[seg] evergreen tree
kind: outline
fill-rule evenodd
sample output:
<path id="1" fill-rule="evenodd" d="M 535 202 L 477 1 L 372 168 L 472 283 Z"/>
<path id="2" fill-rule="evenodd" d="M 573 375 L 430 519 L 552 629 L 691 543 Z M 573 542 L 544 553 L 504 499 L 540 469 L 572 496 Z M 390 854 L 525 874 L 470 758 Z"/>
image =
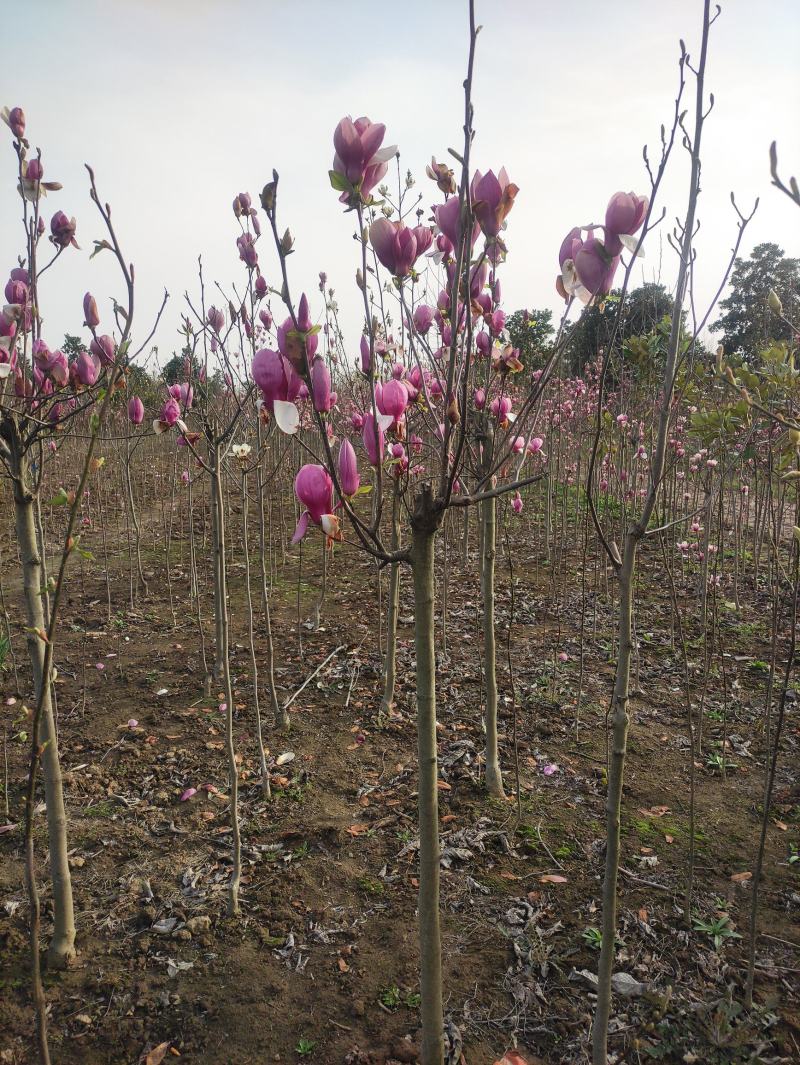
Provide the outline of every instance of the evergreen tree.
<path id="1" fill-rule="evenodd" d="M 728 356 L 739 355 L 751 358 L 773 341 L 790 340 L 791 329 L 770 310 L 767 300 L 770 289 L 774 290 L 783 304 L 787 318 L 798 320 L 798 291 L 800 287 L 800 260 L 785 257 L 783 250 L 775 243 L 765 243 L 756 246 L 748 259 L 737 258 L 732 272 L 729 295 L 718 305 L 723 312 L 710 328 L 716 332 L 722 332 L 721 342 Z"/>

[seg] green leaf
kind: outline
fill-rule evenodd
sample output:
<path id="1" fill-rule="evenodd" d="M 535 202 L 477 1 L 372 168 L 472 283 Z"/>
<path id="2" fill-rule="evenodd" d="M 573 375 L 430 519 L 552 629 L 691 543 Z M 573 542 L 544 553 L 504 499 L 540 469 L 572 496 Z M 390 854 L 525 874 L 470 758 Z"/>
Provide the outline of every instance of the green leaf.
<path id="1" fill-rule="evenodd" d="M 113 250 L 112 245 L 107 240 L 103 239 L 104 240 L 94 240 L 94 250 L 90 256 L 90 260 L 102 251 L 105 250 Z"/>
<path id="2" fill-rule="evenodd" d="M 362 495 L 370 493 L 372 490 L 372 485 L 366 484 L 360 486 L 357 491 L 355 495 Z"/>
<path id="3" fill-rule="evenodd" d="M 346 176 L 334 170 L 329 170 L 329 177 L 331 185 L 336 191 L 341 192 L 354 193 L 353 185 L 347 180 Z"/>
<path id="4" fill-rule="evenodd" d="M 49 505 L 54 506 L 63 506 L 68 504 L 70 498 L 63 487 L 58 490 L 58 491 L 54 497 L 49 500 Z"/>

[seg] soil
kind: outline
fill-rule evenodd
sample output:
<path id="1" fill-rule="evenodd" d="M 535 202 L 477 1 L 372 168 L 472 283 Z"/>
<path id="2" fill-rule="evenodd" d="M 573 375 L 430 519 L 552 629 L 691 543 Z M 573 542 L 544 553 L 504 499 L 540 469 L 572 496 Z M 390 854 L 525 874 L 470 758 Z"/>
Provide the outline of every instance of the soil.
<path id="1" fill-rule="evenodd" d="M 377 721 L 380 691 L 374 566 L 349 547 L 336 548 L 319 630 L 296 626 L 297 548 L 277 563 L 273 597 L 279 695 L 286 700 L 337 646 L 345 645 L 291 704 L 291 734 L 274 732 L 261 676 L 261 708 L 271 755 L 295 754 L 273 769 L 273 797 L 266 800 L 259 782 L 241 554 L 234 546 L 231 565 L 232 647 L 245 860 L 241 920 L 225 916 L 230 844 L 221 695 L 204 696 L 205 673 L 188 584 L 188 546 L 173 542 L 168 587 L 162 549 L 144 551 L 151 592 L 130 610 L 128 554 L 113 557 L 107 570 L 113 611 L 109 617 L 105 567 L 81 563 L 72 569 L 57 648 L 59 723 L 78 927 L 78 963 L 68 972 L 45 971 L 53 1060 L 63 1065 L 185 1061 L 198 1065 L 415 1062 L 418 1019 L 415 851 L 416 831 L 413 615 L 409 575 L 401 583 L 397 707 L 384 725 Z M 438 675 L 444 962 L 451 1059 L 490 1065 L 514 1044 L 529 1063 L 585 1062 L 592 1011 L 605 827 L 606 714 L 613 673 L 613 605 L 588 568 L 581 708 L 576 726 L 581 651 L 580 558 L 574 552 L 566 594 L 552 596 L 558 560 L 543 558 L 540 539 L 528 531 L 514 540 L 513 697 L 506 660 L 512 581 L 501 549 L 497 569 L 498 672 L 503 709 L 501 747 L 508 801 L 488 799 L 481 784 L 481 672 L 475 556 L 465 573 L 457 540 L 449 552 L 447 647 L 439 636 Z M 617 1061 L 724 1062 L 800 1061 L 799 961 L 800 864 L 788 860 L 800 840 L 797 701 L 790 695 L 765 862 L 757 955 L 756 1010 L 741 1011 L 749 910 L 763 796 L 769 603 L 765 592 L 719 614 L 725 657 L 711 660 L 696 774 L 694 915 L 706 921 L 728 913 L 727 935 L 716 949 L 708 932 L 688 928 L 683 912 L 689 844 L 689 765 L 682 655 L 671 642 L 670 599 L 656 555 L 643 557 L 638 603 L 639 645 L 625 792 L 617 968 L 638 982 L 635 993 L 614 998 L 611 1044 Z M 27 675 L 21 638 L 16 643 L 21 692 L 9 667 L 3 675 L 9 812 L 0 839 L 0 1063 L 34 1062 L 22 845 Z M 693 598 L 683 613 L 695 705 L 702 696 L 704 668 L 699 612 Z M 318 540 L 306 547 L 300 587 L 303 619 L 311 615 L 320 580 Z M 45 823 L 39 815 L 36 832 L 46 937 L 50 923 Z M 19 589 L 6 562 L 4 588 L 15 633 Z M 203 589 L 207 654 L 213 653 L 207 589 Z M 102 556 L 100 534 L 87 531 L 82 542 Z M 517 721 L 519 806 L 515 797 L 514 715 Z M 258 617 L 259 663 L 264 664 L 263 624 Z M 731 767 L 718 769 L 722 742 Z"/>

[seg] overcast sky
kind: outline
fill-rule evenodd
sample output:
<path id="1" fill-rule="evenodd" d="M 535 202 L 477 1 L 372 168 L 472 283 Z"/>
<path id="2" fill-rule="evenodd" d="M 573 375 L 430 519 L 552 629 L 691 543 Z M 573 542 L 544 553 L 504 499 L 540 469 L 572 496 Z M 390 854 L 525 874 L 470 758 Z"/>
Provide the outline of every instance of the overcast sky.
<path id="1" fill-rule="evenodd" d="M 173 296 L 157 336 L 163 363 L 180 343 L 176 331 L 185 289 L 196 289 L 196 260 L 202 252 L 207 280 L 241 280 L 231 202 L 239 190 L 256 195 L 276 167 L 281 176 L 280 222 L 295 234 L 297 252 L 290 258 L 293 291 L 316 293 L 317 273 L 324 268 L 334 286 L 355 357 L 360 325 L 352 215 L 345 215 L 328 183 L 334 126 L 345 113 L 383 122 L 429 204 L 438 196 L 423 172 L 426 161 L 460 145 L 467 37 L 466 0 L 404 0 L 396 5 L 339 0 L 29 0 L 17 21 L 28 44 L 4 49 L 1 104 L 25 108 L 31 145 L 41 147 L 46 179 L 60 180 L 65 190 L 47 197 L 45 218 L 59 208 L 77 217 L 80 252 L 71 250 L 43 280 L 44 337 L 55 347 L 66 332 L 80 332 L 82 294 L 89 288 L 97 297 L 106 328 L 111 328 L 107 297 L 123 295 L 108 255 L 89 260 L 93 238 L 103 234 L 87 195 L 84 161 L 94 166 L 102 195 L 111 202 L 120 239 L 137 272 L 137 336 L 145 338 L 165 286 Z M 656 155 L 659 125 L 670 120 L 677 81 L 678 39 L 698 55 L 702 0 L 573 0 L 572 4 L 530 0 L 477 0 L 479 35 L 475 83 L 475 164 L 482 170 L 504 166 L 520 188 L 507 233 L 510 255 L 502 277 L 506 308 L 560 306 L 553 286 L 559 245 L 570 226 L 602 220 L 606 202 L 616 189 L 647 191 L 641 151 L 648 142 Z M 745 254 L 758 242 L 777 241 L 788 254 L 800 254 L 800 212 L 769 183 L 768 147 L 777 138 L 782 172 L 800 174 L 800 3 L 796 0 L 729 0 L 712 31 L 707 82 L 717 101 L 705 132 L 697 288 L 700 305 L 716 291 L 736 231 L 729 193 L 748 211 L 757 195 L 762 203 L 745 239 Z M 9 269 L 22 245 L 10 133 L 6 129 L 0 231 Z M 673 284 L 676 263 L 665 241 L 653 236 L 643 265 L 644 279 Z M 684 209 L 687 175 L 685 152 L 677 154 L 662 200 L 669 220 Z M 276 260 L 264 240 L 260 263 L 269 282 L 276 281 Z"/>

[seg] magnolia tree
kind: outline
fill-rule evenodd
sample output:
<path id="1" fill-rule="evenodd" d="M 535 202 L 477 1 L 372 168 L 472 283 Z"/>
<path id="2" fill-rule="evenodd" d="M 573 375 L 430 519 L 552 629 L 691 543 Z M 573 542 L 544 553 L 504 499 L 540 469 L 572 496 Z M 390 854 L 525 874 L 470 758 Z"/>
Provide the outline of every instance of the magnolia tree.
<path id="1" fill-rule="evenodd" d="M 597 227 L 589 227 L 586 240 L 574 229 L 562 245 L 560 259 L 562 270 L 557 286 L 562 295 L 576 294 L 585 299 L 582 288 L 600 293 L 609 291 L 624 248 L 640 255 L 643 241 L 656 223 L 652 213 L 676 139 L 688 154 L 690 162 L 685 214 L 669 238 L 678 260 L 674 302 L 660 376 L 647 426 L 652 441 L 650 454 L 640 445 L 648 476 L 645 484 L 636 492 L 622 530 L 622 550 L 605 533 L 594 498 L 604 479 L 602 462 L 598 471 L 603 425 L 603 407 L 609 356 L 619 329 L 624 300 L 621 300 L 600 374 L 595 433 L 587 477 L 587 494 L 590 513 L 600 542 L 618 578 L 617 659 L 611 707 L 611 737 L 607 797 L 607 835 L 597 1002 L 592 1037 L 593 1065 L 606 1065 L 616 931 L 617 891 L 621 841 L 620 817 L 630 715 L 630 676 L 634 645 L 634 587 L 638 549 L 645 538 L 664 531 L 650 523 L 665 489 L 667 472 L 679 449 L 673 446 L 680 435 L 679 406 L 675 400 L 680 372 L 694 361 L 698 338 L 712 311 L 714 301 L 700 317 L 691 299 L 692 327 L 687 330 L 683 317 L 684 304 L 690 300 L 695 264 L 694 238 L 696 231 L 703 126 L 714 100 L 706 100 L 705 77 L 710 28 L 720 11 L 711 16 L 709 0 L 704 1 L 700 53 L 694 64 L 681 41 L 678 90 L 671 129 L 662 128 L 660 161 L 653 171 L 646 150 L 644 156 L 651 182 L 650 197 L 614 197 L 607 210 L 602 238 L 596 235 Z M 732 257 L 718 290 L 722 291 L 750 216 L 742 215 L 731 196 L 739 223 Z M 687 74 L 695 79 L 693 122 L 689 123 L 682 104 Z M 670 524 L 691 521 L 691 514 Z M 626 268 L 626 286 L 632 263 Z"/>
<path id="2" fill-rule="evenodd" d="M 503 170 L 473 171 L 471 159 L 473 136 L 471 88 L 477 30 L 471 17 L 470 58 L 465 88 L 464 142 L 458 175 L 434 159 L 427 171 L 437 190 L 428 212 L 421 196 L 409 205 L 410 178 L 393 196 L 384 180 L 398 149 L 383 147 L 385 127 L 366 118 L 343 118 L 334 131 L 335 156 L 329 179 L 346 211 L 354 218 L 359 255 L 355 281 L 363 302 L 364 325 L 357 364 L 359 379 L 344 405 L 338 398 L 341 371 L 319 349 L 318 332 L 307 296 L 293 300 L 287 264 L 293 241 L 278 223 L 278 173 L 264 188 L 260 199 L 271 228 L 281 272 L 279 291 L 289 316 L 277 332 L 277 346 L 258 350 L 251 366 L 263 407 L 283 432 L 298 436 L 309 457 L 295 479 L 295 492 L 302 509 L 293 541 L 320 534 L 328 545 L 348 539 L 391 570 L 389 634 L 396 611 L 399 566 L 410 566 L 413 580 L 419 773 L 419 921 L 421 973 L 422 1060 L 428 1065 L 444 1060 L 439 905 L 439 864 L 434 617 L 435 543 L 447 511 L 478 505 L 482 510 L 482 564 L 487 654 L 487 784 L 492 793 L 503 793 L 497 754 L 493 632 L 494 503 L 499 496 L 513 492 L 515 510 L 523 504 L 518 490 L 544 476 L 539 463 L 543 439 L 535 434 L 536 417 L 563 338 L 566 316 L 576 296 L 588 303 L 608 292 L 624 247 L 636 244 L 648 201 L 622 193 L 611 200 L 603 243 L 590 231 L 585 242 L 573 231 L 567 255 L 562 248 L 562 281 L 568 307 L 548 363 L 517 389 L 513 377 L 523 368 L 518 352 L 506 339 L 499 277 L 508 252 L 506 221 L 519 191 Z M 390 537 L 386 541 L 382 519 L 387 482 L 391 501 Z M 393 677 L 390 653 L 385 676 L 384 707 L 391 706 Z M 364 514 L 358 498 L 366 488 L 372 492 L 371 512 Z M 371 484 L 361 484 L 364 467 L 369 468 Z"/>
<path id="3" fill-rule="evenodd" d="M 59 605 L 68 560 L 75 552 L 89 558 L 74 530 L 90 474 L 102 466 L 102 459 L 93 459 L 98 432 L 118 389 L 124 388 L 133 312 L 134 270 L 124 259 L 111 220 L 111 209 L 99 199 L 93 173 L 89 168 L 90 194 L 104 224 L 106 236 L 95 242 L 95 252 L 110 250 L 120 265 L 126 292 L 125 305 L 115 302 L 113 332 L 101 333 L 101 317 L 95 299 L 88 291 L 83 300 L 83 324 L 91 339 L 88 348 L 69 360 L 61 350 L 50 347 L 42 329 L 47 275 L 61 257 L 77 246 L 75 220 L 59 210 L 52 214 L 48 227 L 43 209 L 45 195 L 62 190 L 59 182 L 45 181 L 41 150 L 31 151 L 22 108 L 16 107 L 2 115 L 12 132 L 21 207 L 22 239 L 18 265 L 11 269 L 5 288 L 6 303 L 0 315 L 0 462 L 11 483 L 25 607 L 27 642 L 33 682 L 35 707 L 30 722 L 31 753 L 26 796 L 26 870 L 31 906 L 31 947 L 40 1052 L 49 1062 L 44 1001 L 39 972 L 39 898 L 36 886 L 33 845 L 33 818 L 39 761 L 44 777 L 54 921 L 48 956 L 53 967 L 67 967 L 75 955 L 75 923 L 68 855 L 67 828 L 54 707 L 54 648 Z M 56 460 L 61 443 L 75 426 L 88 426 L 87 443 L 81 465 L 50 502 L 67 508 L 63 544 L 56 575 L 48 575 L 40 493 L 45 466 Z"/>
<path id="4" fill-rule="evenodd" d="M 274 328 L 268 300 L 269 287 L 259 267 L 258 242 L 261 236 L 260 220 L 248 193 L 241 192 L 233 199 L 233 211 L 241 229 L 236 244 L 246 277 L 242 295 L 235 288 L 226 298 L 228 315 L 215 305 L 207 306 L 203 271 L 200 263 L 200 298 L 197 306 L 187 294 L 188 312 L 181 323 L 185 356 L 181 365 L 182 379 L 169 386 L 151 424 L 156 435 L 176 434 L 176 446 L 185 452 L 190 465 L 206 474 L 210 484 L 215 638 L 215 662 L 208 689 L 214 680 L 222 689 L 230 783 L 233 865 L 228 899 L 230 915 L 240 914 L 241 838 L 238 816 L 238 773 L 234 734 L 234 704 L 229 651 L 230 611 L 228 591 L 228 550 L 226 512 L 223 485 L 226 465 L 238 468 L 242 500 L 248 622 L 256 729 L 262 785 L 268 796 L 270 771 L 263 739 L 259 699 L 259 667 L 255 647 L 255 628 L 250 576 L 247 476 L 255 471 L 259 526 L 261 591 L 268 652 L 266 669 L 268 693 L 276 728 L 289 728 L 288 710 L 279 705 L 274 678 L 274 652 L 266 571 L 264 489 L 275 473 L 266 469 L 265 433 L 271 432 L 266 410 L 253 405 L 254 387 L 249 373 L 262 382 L 264 395 L 272 393 L 264 377 L 263 352 L 257 352 L 257 342 L 266 342 Z M 298 377 L 278 390 L 287 402 L 309 393 Z M 213 389 L 210 381 L 214 361 L 223 369 L 223 388 Z M 284 423 L 279 419 L 283 409 L 279 404 L 276 421 L 293 435 L 299 419 Z M 144 420 L 139 405 L 130 412 L 131 420 Z M 191 486 L 193 475 L 187 466 L 182 479 Z M 244 438 L 254 434 L 255 447 Z"/>

